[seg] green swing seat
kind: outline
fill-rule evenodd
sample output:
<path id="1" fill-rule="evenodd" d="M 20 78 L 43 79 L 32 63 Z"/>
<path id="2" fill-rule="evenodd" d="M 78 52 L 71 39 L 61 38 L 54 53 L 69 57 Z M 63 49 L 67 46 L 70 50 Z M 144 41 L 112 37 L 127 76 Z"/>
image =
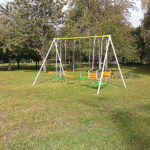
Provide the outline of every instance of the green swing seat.
<path id="1" fill-rule="evenodd" d="M 87 77 L 80 77 L 80 79 L 90 79 Z"/>
<path id="2" fill-rule="evenodd" d="M 92 85 L 99 86 L 99 83 L 95 82 L 97 83 L 92 83 L 94 84 Z M 103 86 L 107 85 L 107 83 L 101 83 L 102 87 Z"/>
<path id="3" fill-rule="evenodd" d="M 63 79 L 63 77 L 58 77 L 56 78 L 57 77 L 53 78 L 56 80 Z"/>

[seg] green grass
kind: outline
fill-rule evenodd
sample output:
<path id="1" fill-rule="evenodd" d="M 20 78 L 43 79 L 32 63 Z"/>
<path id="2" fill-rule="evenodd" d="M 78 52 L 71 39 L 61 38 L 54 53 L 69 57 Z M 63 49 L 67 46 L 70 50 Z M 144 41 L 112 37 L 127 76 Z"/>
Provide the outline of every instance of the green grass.
<path id="1" fill-rule="evenodd" d="M 42 73 L 41 74 L 35 87 L 32 86 L 33 81 L 38 71 L 33 71 L 34 66 L 25 65 L 22 70 L 16 70 L 15 65 L 12 72 L 2 71 L 0 73 L 0 149 L 3 150 L 29 149 L 42 150 L 150 150 L 150 66 L 123 66 L 123 73 L 131 72 L 133 74 L 139 74 L 141 78 L 126 79 L 127 89 L 124 90 L 121 79 L 110 79 L 108 85 L 102 88 L 99 96 L 96 96 L 97 87 L 93 86 L 92 82 L 87 80 L 73 79 L 69 79 L 67 85 L 64 80 L 56 80 L 52 78 L 50 74 Z M 113 68 L 113 72 L 117 72 L 117 68 Z M 88 74 L 84 72 L 84 77 Z M 78 75 L 79 71 L 74 73 Z"/>

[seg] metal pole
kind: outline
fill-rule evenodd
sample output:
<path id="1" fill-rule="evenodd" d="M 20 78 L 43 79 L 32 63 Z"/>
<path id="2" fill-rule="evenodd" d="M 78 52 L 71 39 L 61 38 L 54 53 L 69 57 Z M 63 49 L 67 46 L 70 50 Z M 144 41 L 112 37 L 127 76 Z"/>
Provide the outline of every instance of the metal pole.
<path id="1" fill-rule="evenodd" d="M 95 55 L 95 45 L 97 36 L 95 36 L 93 44 L 93 55 L 92 68 L 88 70 L 88 77 L 89 79 L 90 70 L 91 72 L 94 68 Z"/>
<path id="2" fill-rule="evenodd" d="M 103 41 L 105 36 L 103 36 L 101 42 L 101 52 L 100 56 L 101 54 L 100 67 L 100 71 L 102 68 L 102 60 L 103 48 Z"/>
<path id="3" fill-rule="evenodd" d="M 111 37 L 110 35 L 110 40 L 112 47 L 115 57 L 118 67 L 123 83 L 125 89 L 126 87 L 126 86 L 123 75 L 122 74 L 120 66 L 118 60 L 115 50 Z"/>
<path id="4" fill-rule="evenodd" d="M 80 55 L 80 77 L 82 77 L 82 62 L 81 49 L 81 40 L 79 38 L 79 43 Z"/>
<path id="5" fill-rule="evenodd" d="M 107 70 L 108 66 L 108 54 L 106 60 L 105 70 Z M 107 46 L 107 38 L 106 40 L 106 48 Z"/>
<path id="6" fill-rule="evenodd" d="M 91 62 L 91 51 L 90 53 L 91 49 L 91 38 L 89 41 L 89 68 L 90 70 Z"/>
<path id="7" fill-rule="evenodd" d="M 95 36 L 89 36 L 85 37 L 76 37 L 62 38 L 55 38 L 57 41 L 57 39 L 62 40 L 69 40 L 73 39 L 71 40 L 76 39 L 84 39 L 95 38 Z M 99 37 L 103 37 L 103 36 L 108 38 L 110 36 L 108 35 L 105 35 L 101 36 L 96 36 Z"/>
<path id="8" fill-rule="evenodd" d="M 57 77 L 57 71 L 58 73 L 57 68 L 57 50 L 56 53 L 56 79 Z"/>
<path id="9" fill-rule="evenodd" d="M 61 44 L 62 41 L 60 39 L 60 58 L 62 61 L 62 47 L 61 49 L 62 42 Z M 60 79 L 61 77 L 61 63 L 60 65 Z"/>
<path id="10" fill-rule="evenodd" d="M 100 61 L 101 63 L 100 50 L 100 42 L 98 38 L 98 61 L 99 67 L 97 71 L 96 69 L 96 81 L 98 78 L 98 72 L 101 68 L 101 64 Z"/>
<path id="11" fill-rule="evenodd" d="M 98 51 L 99 61 L 98 60 L 99 64 L 99 69 L 101 69 L 101 65 L 100 61 L 101 62 L 100 49 L 100 42 L 98 38 Z"/>
<path id="12" fill-rule="evenodd" d="M 42 65 L 33 83 L 33 87 L 34 86 L 38 78 L 43 67 L 45 63 L 50 52 L 55 41 L 55 40 L 54 38 L 49 49 L 44 60 Z"/>
<path id="13" fill-rule="evenodd" d="M 95 56 L 95 46 L 97 35 L 94 39 L 93 50 L 93 60 L 92 69 L 94 69 Z"/>
<path id="14" fill-rule="evenodd" d="M 102 55 L 103 45 L 103 41 L 104 37 L 103 35 L 101 42 L 101 50 L 100 47 L 99 43 L 100 44 L 98 39 L 98 47 L 99 61 L 99 68 L 100 69 L 96 70 L 96 78 L 98 81 L 98 73 L 102 68 Z"/>
<path id="15" fill-rule="evenodd" d="M 62 69 L 63 75 L 64 73 L 65 81 L 67 82 L 66 76 L 64 71 L 62 63 L 58 50 L 57 42 L 55 41 L 56 52 L 58 56 L 59 62 L 60 60 L 60 65 Z M 59 39 L 58 38 L 58 40 L 59 40 Z"/>
<path id="16" fill-rule="evenodd" d="M 73 69 L 72 67 L 74 73 L 75 63 L 75 55 L 76 43 L 75 38 L 74 40 L 74 46 L 72 58 L 72 63 L 73 67 L 72 65 Z"/>
<path id="17" fill-rule="evenodd" d="M 67 65 L 67 60 L 66 47 L 66 39 L 65 41 L 65 62 Z"/>
<path id="18" fill-rule="evenodd" d="M 99 94 L 101 86 L 103 75 L 105 66 L 108 53 L 108 50 L 110 42 L 110 37 L 109 37 L 107 45 L 106 50 L 104 61 L 102 70 L 101 75 L 99 80 L 99 84 L 97 92 L 97 96 Z"/>

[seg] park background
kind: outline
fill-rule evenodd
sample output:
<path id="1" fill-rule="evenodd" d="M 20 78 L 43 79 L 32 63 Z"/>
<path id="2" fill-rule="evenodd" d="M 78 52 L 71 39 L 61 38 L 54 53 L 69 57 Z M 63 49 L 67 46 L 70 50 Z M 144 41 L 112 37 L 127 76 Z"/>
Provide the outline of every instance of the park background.
<path id="1" fill-rule="evenodd" d="M 67 1 L 55 0 L 15 0 L 6 2 L 0 6 L 0 149 L 65 149 L 78 149 L 85 150 L 89 149 L 94 150 L 100 149 L 123 150 L 148 150 L 150 147 L 149 125 L 150 121 L 150 56 L 150 4 L 148 0 L 135 1 L 123 0 L 118 0 L 114 1 L 108 0 L 73 0 Z M 41 74 L 35 87 L 32 86 L 33 81 L 54 37 L 71 37 L 105 35 L 111 34 L 127 87 L 128 88 L 124 89 L 115 63 L 113 54 L 109 52 L 108 61 L 108 68 L 111 68 L 114 77 L 109 78 L 108 85 L 101 89 L 99 96 L 95 95 L 97 87 L 93 86 L 91 81 L 87 80 L 73 79 L 68 79 L 67 85 L 64 80 L 54 80 L 54 76 L 46 72 L 51 71 L 55 71 L 55 51 L 53 50 Z M 65 61 L 63 56 L 63 64 L 66 70 L 70 72 L 74 69 L 74 73 L 77 77 L 80 71 L 79 62 L 79 50 L 77 47 L 75 57 L 73 57 L 74 41 L 67 42 L 67 60 Z M 88 65 L 88 55 L 89 44 L 87 40 L 82 40 L 82 64 L 83 75 L 87 75 Z M 141 21 L 138 15 L 132 12 L 140 12 L 137 9 L 137 2 L 140 9 Z M 98 67 L 98 53 L 95 56 L 95 67 Z M 62 46 L 63 51 L 65 46 Z"/>

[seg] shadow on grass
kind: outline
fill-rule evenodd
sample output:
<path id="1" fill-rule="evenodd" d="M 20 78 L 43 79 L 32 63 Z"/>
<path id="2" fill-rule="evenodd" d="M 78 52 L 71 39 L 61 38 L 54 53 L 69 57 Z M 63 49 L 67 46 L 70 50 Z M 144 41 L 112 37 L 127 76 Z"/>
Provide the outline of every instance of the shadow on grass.
<path id="1" fill-rule="evenodd" d="M 36 86 L 44 84 L 50 81 L 48 79 L 46 80 L 47 79 L 43 80 L 44 79 L 37 81 L 38 82 L 34 85 Z"/>
<path id="2" fill-rule="evenodd" d="M 113 87 L 124 88 L 124 86 L 122 82 L 120 84 L 118 83 L 113 83 L 109 82 L 106 84 L 113 86 Z M 120 79 L 121 81 L 123 80 L 121 79 Z"/>
<path id="3" fill-rule="evenodd" d="M 11 71 L 21 70 L 25 70 L 30 71 L 28 70 L 38 71 L 40 69 L 41 65 L 40 65 L 36 68 L 37 67 L 33 64 L 20 64 L 20 68 L 18 68 L 18 67 L 16 64 L 11 66 Z M 64 70 L 68 71 L 72 71 L 72 64 L 63 64 Z M 50 71 L 55 71 L 56 69 L 54 62 L 53 64 L 49 65 L 47 65 L 47 70 Z M 8 64 L 4 64 L 0 66 L 0 71 L 8 71 Z M 82 67 L 82 71 L 88 71 L 88 64 L 83 64 Z M 80 66 L 78 62 L 76 65 L 75 63 L 75 71 L 80 71 Z M 60 67 L 58 62 L 58 68 L 57 68 L 59 71 Z"/>
<path id="4" fill-rule="evenodd" d="M 121 65 L 121 67 L 124 73 L 126 71 L 124 70 L 128 70 L 131 73 L 135 74 L 150 75 L 150 65 L 146 65 L 134 64 L 129 64 L 125 65 Z M 12 65 L 12 71 L 20 70 L 29 71 L 37 71 L 40 69 L 40 65 L 37 69 L 34 64 L 20 64 L 20 68 L 18 68 L 16 64 L 14 65 Z M 64 70 L 71 72 L 72 72 L 72 64 L 63 64 Z M 118 70 L 117 65 L 113 64 L 111 64 L 110 63 L 109 68 L 111 68 L 113 73 L 118 72 Z M 50 71 L 54 71 L 56 70 L 55 65 L 53 62 L 51 65 L 47 65 L 47 70 Z M 89 67 L 88 64 L 84 63 L 82 65 L 82 71 L 84 72 L 88 72 Z M 7 64 L 5 64 L 0 66 L 0 71 L 5 71 L 9 70 L 7 68 Z M 75 65 L 75 71 L 80 71 L 80 65 L 81 64 L 77 63 Z M 58 64 L 58 71 L 59 69 L 59 62 Z"/>
<path id="5" fill-rule="evenodd" d="M 97 108 L 95 109 L 98 111 L 102 111 L 103 109 L 101 104 L 100 101 L 109 101 L 110 99 L 105 97 L 101 97 L 100 99 L 86 100 L 88 99 L 81 99 L 79 100 L 80 102 L 81 103 L 88 106 L 89 107 Z M 95 93 L 92 94 L 95 95 L 96 95 L 96 91 Z"/>
<path id="6" fill-rule="evenodd" d="M 15 65 L 11 67 L 11 71 L 22 70 L 36 71 L 40 68 L 36 69 L 35 66 L 31 65 L 28 65 L 24 64 L 19 67 L 21 68 L 19 68 Z M 8 71 L 8 67 L 6 66 L 1 66 L 0 69 L 0 71 Z"/>
<path id="7" fill-rule="evenodd" d="M 20 68 L 17 67 L 17 65 L 12 65 L 11 70 L 12 71 L 20 70 L 29 71 L 38 71 L 39 70 L 41 66 L 38 66 L 36 69 L 35 65 L 31 64 L 20 64 Z M 0 66 L 0 71 L 8 71 L 8 67 L 5 63 L 4 65 Z M 53 70 L 55 70 L 55 66 L 53 65 L 49 66 L 48 64 L 47 66 L 47 70 L 55 71 Z"/>
<path id="8" fill-rule="evenodd" d="M 150 76 L 150 65 L 146 65 L 136 64 L 128 64 L 126 65 L 121 65 L 121 69 L 124 70 L 131 70 L 129 72 L 133 74 L 137 74 L 148 75 Z M 111 67 L 113 72 L 117 72 L 118 70 L 117 66 L 115 65 L 110 65 L 110 69 Z"/>
<path id="9" fill-rule="evenodd" d="M 149 150 L 150 148 L 150 135 L 148 131 L 150 120 L 150 119 L 147 114 L 147 117 L 146 118 L 144 114 L 142 114 L 143 112 L 148 114 L 150 111 L 150 106 L 144 105 L 137 108 L 135 109 L 139 114 L 139 110 L 141 112 L 140 115 L 138 115 L 135 113 L 133 113 L 134 109 L 132 112 L 131 114 L 129 111 L 127 111 L 117 110 L 112 112 L 111 117 L 115 125 L 118 129 L 118 130 L 122 136 L 125 142 L 129 145 L 130 145 L 129 149 L 138 150 Z"/>
<path id="10" fill-rule="evenodd" d="M 91 88 L 97 90 L 98 88 L 97 84 L 96 86 L 92 85 L 94 83 L 90 83 L 88 84 L 82 84 L 80 85 L 88 88 Z M 101 86 L 101 90 L 107 87 L 105 86 Z"/>

